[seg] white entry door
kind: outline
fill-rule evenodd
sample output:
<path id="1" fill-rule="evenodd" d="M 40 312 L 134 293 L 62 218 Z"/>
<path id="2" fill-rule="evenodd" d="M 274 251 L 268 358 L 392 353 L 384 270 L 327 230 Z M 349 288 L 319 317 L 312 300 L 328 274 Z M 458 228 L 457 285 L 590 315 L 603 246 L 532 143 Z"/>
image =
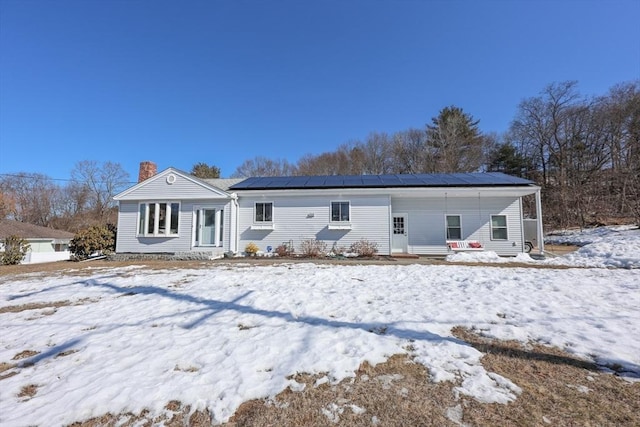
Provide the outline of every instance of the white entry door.
<path id="1" fill-rule="evenodd" d="M 408 241 L 407 214 L 393 214 L 392 235 L 392 252 L 399 253 L 406 253 L 407 251 Z"/>
<path id="2" fill-rule="evenodd" d="M 221 210 L 212 208 L 201 208 L 196 211 L 196 246 L 219 246 L 221 238 L 219 230 L 221 226 Z"/>

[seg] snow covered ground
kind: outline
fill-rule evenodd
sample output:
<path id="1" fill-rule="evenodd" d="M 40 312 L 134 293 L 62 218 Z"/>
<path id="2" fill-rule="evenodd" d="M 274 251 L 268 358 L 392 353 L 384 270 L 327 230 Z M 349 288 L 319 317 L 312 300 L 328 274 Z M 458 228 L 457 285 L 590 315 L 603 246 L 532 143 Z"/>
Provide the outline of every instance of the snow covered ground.
<path id="1" fill-rule="evenodd" d="M 463 262 L 510 263 L 514 261 L 540 265 L 555 265 L 585 267 L 640 268 L 640 229 L 635 226 L 614 226 L 582 230 L 558 231 L 553 233 L 545 238 L 545 244 L 573 245 L 581 247 L 577 251 L 557 258 L 547 258 L 543 260 L 534 260 L 527 254 L 520 254 L 515 258 L 500 257 L 494 252 L 488 251 L 484 252 L 456 253 L 447 257 L 448 261 Z"/>
<path id="2" fill-rule="evenodd" d="M 138 412 L 147 407 L 155 416 L 165 412 L 165 404 L 174 399 L 195 409 L 209 409 L 217 421 L 226 421 L 243 401 L 276 394 L 288 386 L 301 387 L 286 377 L 299 372 L 328 372 L 328 381 L 337 381 L 350 376 L 365 359 L 375 365 L 393 354 L 409 352 L 430 370 L 435 380 L 461 379 L 459 392 L 486 402 L 507 402 L 517 398 L 520 388 L 510 380 L 485 370 L 480 363 L 481 353 L 450 334 L 456 324 L 475 328 L 492 337 L 548 343 L 603 365 L 620 365 L 629 379 L 640 377 L 640 235 L 638 230 L 614 231 L 594 235 L 581 254 L 530 263 L 559 263 L 600 268 L 525 268 L 508 266 L 412 265 L 373 265 L 277 264 L 269 266 L 219 263 L 207 269 L 152 270 L 139 266 L 120 268 L 99 268 L 43 277 L 39 273 L 0 278 L 0 308 L 28 304 L 51 304 L 37 309 L 0 313 L 0 362 L 20 365 L 0 374 L 17 373 L 0 381 L 0 426 L 59 425 L 107 413 Z M 26 385 L 37 385 L 35 396 L 18 397 Z M 14 357 L 28 349 L 38 354 L 14 361 Z M 611 241 L 625 242 L 626 250 L 618 252 Z M 54 301 L 72 303 L 53 308 Z"/>

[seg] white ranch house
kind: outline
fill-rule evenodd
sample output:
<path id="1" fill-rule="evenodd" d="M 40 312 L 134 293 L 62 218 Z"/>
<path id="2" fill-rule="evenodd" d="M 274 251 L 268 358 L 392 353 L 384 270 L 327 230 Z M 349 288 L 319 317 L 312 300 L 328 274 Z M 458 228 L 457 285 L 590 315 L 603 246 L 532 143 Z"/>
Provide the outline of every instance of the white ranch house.
<path id="1" fill-rule="evenodd" d="M 379 255 L 409 254 L 424 255 L 446 255 L 449 251 L 447 240 L 479 241 L 484 250 L 491 250 L 502 256 L 513 256 L 525 251 L 522 197 L 533 193 L 536 198 L 538 251 L 543 252 L 540 201 L 540 188 L 527 180 L 499 173 L 418 174 L 396 175 L 330 176 L 261 177 L 242 179 L 199 179 L 174 168 L 170 168 L 146 178 L 141 163 L 141 182 L 113 197 L 119 204 L 117 253 L 171 253 L 206 252 L 213 258 L 228 252 L 240 254 L 251 241 L 263 252 L 273 251 L 280 245 L 291 242 L 296 250 L 305 239 L 323 240 L 328 246 L 347 247 L 362 239 L 377 242 Z"/>

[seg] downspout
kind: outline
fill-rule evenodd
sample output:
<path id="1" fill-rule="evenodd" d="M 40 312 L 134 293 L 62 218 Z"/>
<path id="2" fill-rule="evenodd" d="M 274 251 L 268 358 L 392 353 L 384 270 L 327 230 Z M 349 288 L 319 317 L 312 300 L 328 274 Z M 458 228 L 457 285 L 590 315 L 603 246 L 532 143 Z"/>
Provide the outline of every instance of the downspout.
<path id="1" fill-rule="evenodd" d="M 393 255 L 393 209 L 392 205 L 391 194 L 389 194 L 388 197 L 388 249 L 388 255 L 391 256 Z"/>
<path id="2" fill-rule="evenodd" d="M 239 210 L 238 197 L 237 193 L 232 193 L 231 195 L 232 207 L 233 205 L 232 214 L 230 217 L 232 223 L 230 226 L 230 233 L 233 234 L 233 238 L 230 241 L 230 246 L 229 250 L 232 252 L 237 253 L 237 249 L 239 244 L 238 239 L 238 220 Z M 231 247 L 231 242 L 233 242 L 233 247 Z"/>
<path id="3" fill-rule="evenodd" d="M 539 252 L 540 256 L 544 254 L 543 226 L 542 218 L 541 195 L 541 190 L 542 189 L 538 188 L 535 194 L 536 209 L 537 227 L 537 236 Z"/>
<path id="4" fill-rule="evenodd" d="M 122 229 L 121 228 L 121 202 L 122 201 L 118 200 L 118 217 L 116 233 L 115 249 L 115 253 L 118 253 L 119 243 L 119 241 L 118 236 L 121 234 L 117 232 Z M 139 224 L 139 211 L 140 209 L 138 205 L 138 212 L 136 218 L 136 222 L 135 227 L 136 233 L 137 235 Z"/>
<path id="5" fill-rule="evenodd" d="M 523 196 L 519 196 L 519 209 L 521 238 L 521 243 L 520 250 L 523 254 L 525 252 L 526 238 L 525 236 L 524 223 L 523 198 Z"/>

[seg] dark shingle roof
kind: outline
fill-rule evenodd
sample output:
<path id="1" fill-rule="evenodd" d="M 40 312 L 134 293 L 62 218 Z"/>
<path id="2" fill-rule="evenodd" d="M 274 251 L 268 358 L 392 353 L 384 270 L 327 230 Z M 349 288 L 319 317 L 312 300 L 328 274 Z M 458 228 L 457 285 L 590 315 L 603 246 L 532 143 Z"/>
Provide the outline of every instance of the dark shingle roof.
<path id="1" fill-rule="evenodd" d="M 224 191 L 227 191 L 231 187 L 236 184 L 244 180 L 244 178 L 219 178 L 215 179 L 203 179 L 201 180 L 211 185 Z"/>
<path id="2" fill-rule="evenodd" d="M 229 190 L 295 189 L 348 188 L 380 188 L 403 187 L 476 187 L 499 186 L 523 186 L 534 185 L 532 181 L 496 172 L 489 173 L 407 174 L 372 175 L 349 175 L 315 176 L 263 177 L 252 177 L 231 186 Z"/>
<path id="3" fill-rule="evenodd" d="M 48 239 L 72 239 L 75 235 L 69 232 L 40 226 L 38 225 L 11 220 L 0 220 L 0 240 L 12 235 L 16 235 L 24 239 L 35 239 L 39 238 Z"/>

